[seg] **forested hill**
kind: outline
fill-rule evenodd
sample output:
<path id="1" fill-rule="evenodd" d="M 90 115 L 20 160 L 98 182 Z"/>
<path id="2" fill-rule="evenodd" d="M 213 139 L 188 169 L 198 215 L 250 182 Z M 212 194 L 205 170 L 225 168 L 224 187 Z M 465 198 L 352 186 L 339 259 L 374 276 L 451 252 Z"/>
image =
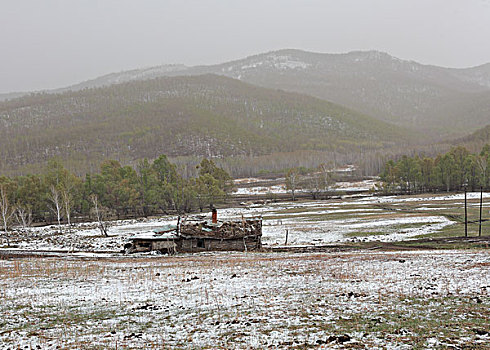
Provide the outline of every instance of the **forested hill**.
<path id="1" fill-rule="evenodd" d="M 490 113 L 490 64 L 464 69 L 454 69 L 421 64 L 413 61 L 402 60 L 382 52 L 374 51 L 359 51 L 342 54 L 324 54 L 293 50 L 281 50 L 252 56 L 239 60 L 216 65 L 191 67 L 168 65 L 111 74 L 67 88 L 74 90 L 135 80 L 141 80 L 164 76 L 218 74 L 241 80 L 259 86 L 303 93 L 346 106 L 385 121 L 416 128 L 434 138 L 445 135 L 463 135 L 487 124 Z"/>
<path id="2" fill-rule="evenodd" d="M 490 144 L 490 124 L 485 127 L 480 129 L 479 129 L 471 134 L 462 138 L 456 140 L 451 143 L 454 145 L 463 145 L 472 151 L 475 152 L 480 149 L 486 144 Z M 490 120 L 490 115 L 489 118 Z"/>
<path id="3" fill-rule="evenodd" d="M 466 69 L 453 69 L 422 64 L 412 61 L 402 60 L 385 53 L 376 51 L 357 51 L 344 54 L 321 54 L 295 50 L 281 50 L 249 57 L 245 59 L 209 67 L 198 67 L 186 70 L 188 75 L 198 72 L 211 72 L 228 76 L 261 86 L 299 92 L 337 103 L 373 116 L 385 121 L 416 128 L 432 136 L 465 133 L 487 124 L 490 113 L 490 64 Z"/>
<path id="4" fill-rule="evenodd" d="M 399 128 L 334 104 L 308 96 L 253 86 L 233 79 L 214 75 L 189 77 L 166 77 L 59 94 L 38 94 L 0 103 L 0 164 L 3 171 L 26 170 L 25 166 L 44 163 L 49 158 L 59 156 L 71 168 L 81 172 L 96 168 L 101 160 L 111 158 L 125 162 L 146 157 L 153 158 L 159 155 L 220 157 L 246 155 L 260 155 L 299 150 L 327 150 L 346 153 L 356 149 L 370 150 L 407 142 L 407 133 Z"/>

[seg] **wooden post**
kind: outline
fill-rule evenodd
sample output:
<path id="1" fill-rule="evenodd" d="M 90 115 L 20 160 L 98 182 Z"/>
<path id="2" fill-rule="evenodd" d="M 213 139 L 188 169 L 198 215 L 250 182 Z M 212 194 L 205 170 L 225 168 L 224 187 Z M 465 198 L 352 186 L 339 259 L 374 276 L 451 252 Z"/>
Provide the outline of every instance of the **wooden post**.
<path id="1" fill-rule="evenodd" d="M 466 184 L 464 188 L 465 210 L 465 237 L 468 237 L 467 222 L 467 190 Z"/>
<path id="2" fill-rule="evenodd" d="M 288 229 L 286 229 L 286 232 L 285 245 L 287 245 L 288 239 Z"/>
<path id="3" fill-rule="evenodd" d="M 479 236 L 481 236 L 482 232 L 482 203 L 483 191 L 483 187 L 481 187 L 480 200 L 480 208 L 479 225 Z"/>

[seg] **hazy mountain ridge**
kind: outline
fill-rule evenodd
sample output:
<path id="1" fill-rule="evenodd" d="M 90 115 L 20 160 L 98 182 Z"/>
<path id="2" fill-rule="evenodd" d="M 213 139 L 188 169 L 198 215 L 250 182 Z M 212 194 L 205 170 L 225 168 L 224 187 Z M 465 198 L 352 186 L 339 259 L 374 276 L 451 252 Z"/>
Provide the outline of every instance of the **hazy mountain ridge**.
<path id="1" fill-rule="evenodd" d="M 469 130 L 482 126 L 481 121 L 488 117 L 485 113 L 490 101 L 490 89 L 488 85 L 488 65 L 466 69 L 452 69 L 423 65 L 410 61 L 404 61 L 379 52 L 354 52 L 347 54 L 314 54 L 293 50 L 283 50 L 217 66 L 214 73 L 228 75 L 258 85 L 304 93 L 347 106 L 387 121 L 422 129 L 429 128 L 441 132 L 453 132 L 455 128 L 461 128 L 461 119 L 466 119 L 463 126 Z M 470 105 L 473 112 L 465 116 L 465 110 L 461 111 L 460 105 Z M 279 68 L 277 62 L 294 62 L 294 66 L 282 64 Z M 192 74 L 192 69 L 186 73 Z M 483 111 L 474 113 L 479 109 Z"/>
<path id="2" fill-rule="evenodd" d="M 471 105 L 472 109 L 485 108 L 489 103 L 474 103 L 484 97 L 474 94 L 484 91 L 486 87 L 462 81 L 443 68 L 421 65 L 414 62 L 403 61 L 379 52 L 354 52 L 343 55 L 332 55 L 314 54 L 293 50 L 285 50 L 277 52 L 253 57 L 248 60 L 253 62 L 241 61 L 220 66 L 213 72 L 234 77 L 258 85 L 304 93 L 341 104 L 364 112 L 383 120 L 405 125 L 424 128 L 428 127 L 437 129 L 459 127 L 461 112 L 459 107 L 462 103 Z M 467 117 L 464 126 L 479 127 L 482 113 L 475 113 L 476 121 Z M 278 66 L 277 61 L 295 64 L 282 64 Z M 457 74 L 461 75 L 463 71 L 458 69 Z M 485 102 L 490 95 L 485 93 Z M 473 74 L 479 69 L 472 69 Z M 459 114 L 452 113 L 457 109 Z M 193 74 L 191 69 L 187 74 Z"/>
<path id="3" fill-rule="evenodd" d="M 404 130 L 337 105 L 308 96 L 258 87 L 225 77 L 206 75 L 187 77 L 168 77 L 120 84 L 59 94 L 39 94 L 0 103 L 0 158 L 5 168 L 41 163 L 50 157 L 56 156 L 85 164 L 95 164 L 103 158 L 114 158 L 129 161 L 146 157 L 153 158 L 163 153 L 172 156 L 194 156 L 221 157 L 245 155 L 251 156 L 300 150 L 330 150 L 342 153 L 361 147 L 365 149 L 378 149 L 403 142 L 409 138 Z"/>
<path id="4" fill-rule="evenodd" d="M 462 69 L 446 68 L 399 59 L 378 51 L 356 51 L 344 54 L 332 54 L 314 53 L 291 49 L 287 49 L 251 56 L 246 58 L 217 65 L 188 67 L 181 65 L 166 65 L 111 74 L 57 91 L 79 90 L 84 88 L 104 86 L 127 81 L 151 79 L 166 76 L 213 74 L 223 75 L 256 85 L 270 88 L 303 93 L 352 108 L 382 120 L 423 130 L 429 130 L 431 135 L 465 134 L 487 124 L 490 101 L 490 63 L 475 67 Z"/>
<path id="5" fill-rule="evenodd" d="M 0 96 L 0 102 L 9 100 L 25 96 L 31 94 L 28 92 L 13 92 L 9 93 L 1 93 Z"/>
<path id="6" fill-rule="evenodd" d="M 474 83 L 483 87 L 490 88 L 490 62 L 479 66 L 470 68 L 462 69 L 450 69 L 455 76 L 464 81 Z"/>
<path id="7" fill-rule="evenodd" d="M 477 130 L 471 134 L 456 140 L 452 142 L 454 146 L 455 145 L 464 145 L 472 150 L 478 151 L 486 144 L 490 144 L 490 124 Z"/>
<path id="8" fill-rule="evenodd" d="M 216 73 L 220 72 L 225 75 L 232 74 L 235 79 L 258 68 L 272 68 L 276 70 L 297 70 L 312 71 L 316 73 L 335 73 L 350 76 L 376 78 L 375 74 L 384 74 L 396 72 L 414 79 L 444 86 L 452 85 L 451 89 L 463 91 L 481 91 L 490 89 L 490 63 L 474 67 L 461 69 L 447 68 L 430 65 L 425 65 L 412 61 L 403 60 L 379 51 L 354 51 L 344 54 L 332 54 L 314 53 L 291 49 L 286 49 L 252 56 L 239 60 L 212 66 L 191 67 L 187 73 L 192 74 L 193 70 L 202 71 L 212 70 Z"/>
<path id="9" fill-rule="evenodd" d="M 94 79 L 90 80 L 65 88 L 55 90 L 54 92 L 77 91 L 86 88 L 103 87 L 126 82 L 150 79 L 171 75 L 172 72 L 184 72 L 188 67 L 181 64 L 170 64 L 168 65 L 163 65 L 145 68 L 141 69 L 137 69 L 115 73 L 111 73 Z"/>

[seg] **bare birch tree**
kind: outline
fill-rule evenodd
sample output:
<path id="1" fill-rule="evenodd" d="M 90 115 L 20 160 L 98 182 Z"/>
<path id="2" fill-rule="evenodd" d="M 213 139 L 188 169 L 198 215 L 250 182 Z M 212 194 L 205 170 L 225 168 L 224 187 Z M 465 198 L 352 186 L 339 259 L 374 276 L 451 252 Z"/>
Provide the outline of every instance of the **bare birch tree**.
<path id="1" fill-rule="evenodd" d="M 32 210 L 30 206 L 27 206 L 17 205 L 15 209 L 15 216 L 16 220 L 20 226 L 21 225 L 24 228 L 30 227 L 32 223 L 33 220 L 32 215 Z"/>
<path id="2" fill-rule="evenodd" d="M 60 233 L 62 232 L 61 225 L 61 221 L 62 203 L 61 196 L 59 191 L 55 186 L 51 186 L 50 188 L 49 199 L 51 202 L 53 206 L 51 207 L 50 208 L 57 217 L 58 227 Z"/>
<path id="3" fill-rule="evenodd" d="M 95 213 L 100 231 L 105 237 L 108 237 L 107 231 L 103 221 L 102 218 L 103 213 L 102 212 L 98 201 L 98 197 L 96 194 L 92 194 L 90 198 L 94 207 L 93 209 Z"/>
<path id="4" fill-rule="evenodd" d="M 14 208 L 10 205 L 7 193 L 5 186 L 1 185 L 0 186 L 0 217 L 2 221 L 3 231 L 5 232 L 7 240 L 7 245 L 10 246 L 10 241 L 8 229 L 9 223 L 14 213 Z"/>
<path id="5" fill-rule="evenodd" d="M 70 232 L 71 222 L 71 214 L 73 203 L 73 199 L 70 188 L 66 189 L 66 188 L 62 190 L 61 195 L 63 203 L 63 206 L 65 213 L 67 221 L 67 226 L 68 232 Z"/>

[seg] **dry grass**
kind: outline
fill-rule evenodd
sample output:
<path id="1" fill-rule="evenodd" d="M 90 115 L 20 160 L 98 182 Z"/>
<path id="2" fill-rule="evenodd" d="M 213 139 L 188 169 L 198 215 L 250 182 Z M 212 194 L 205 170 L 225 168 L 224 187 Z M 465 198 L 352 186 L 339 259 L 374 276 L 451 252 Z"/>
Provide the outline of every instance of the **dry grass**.
<path id="1" fill-rule="evenodd" d="M 349 348 L 398 347 L 404 344 L 415 344 L 415 348 L 473 345 L 477 348 L 486 338 L 475 332 L 488 330 L 490 277 L 487 252 L 453 252 L 280 254 L 276 253 L 229 254 L 159 258 L 98 260 L 40 259 L 0 260 L 0 296 L 3 301 L 0 307 L 0 347 L 83 348 L 267 348 L 315 348 L 334 345 Z M 337 337 L 347 333 L 352 340 L 342 344 L 337 341 L 328 342 L 329 337 Z"/>

